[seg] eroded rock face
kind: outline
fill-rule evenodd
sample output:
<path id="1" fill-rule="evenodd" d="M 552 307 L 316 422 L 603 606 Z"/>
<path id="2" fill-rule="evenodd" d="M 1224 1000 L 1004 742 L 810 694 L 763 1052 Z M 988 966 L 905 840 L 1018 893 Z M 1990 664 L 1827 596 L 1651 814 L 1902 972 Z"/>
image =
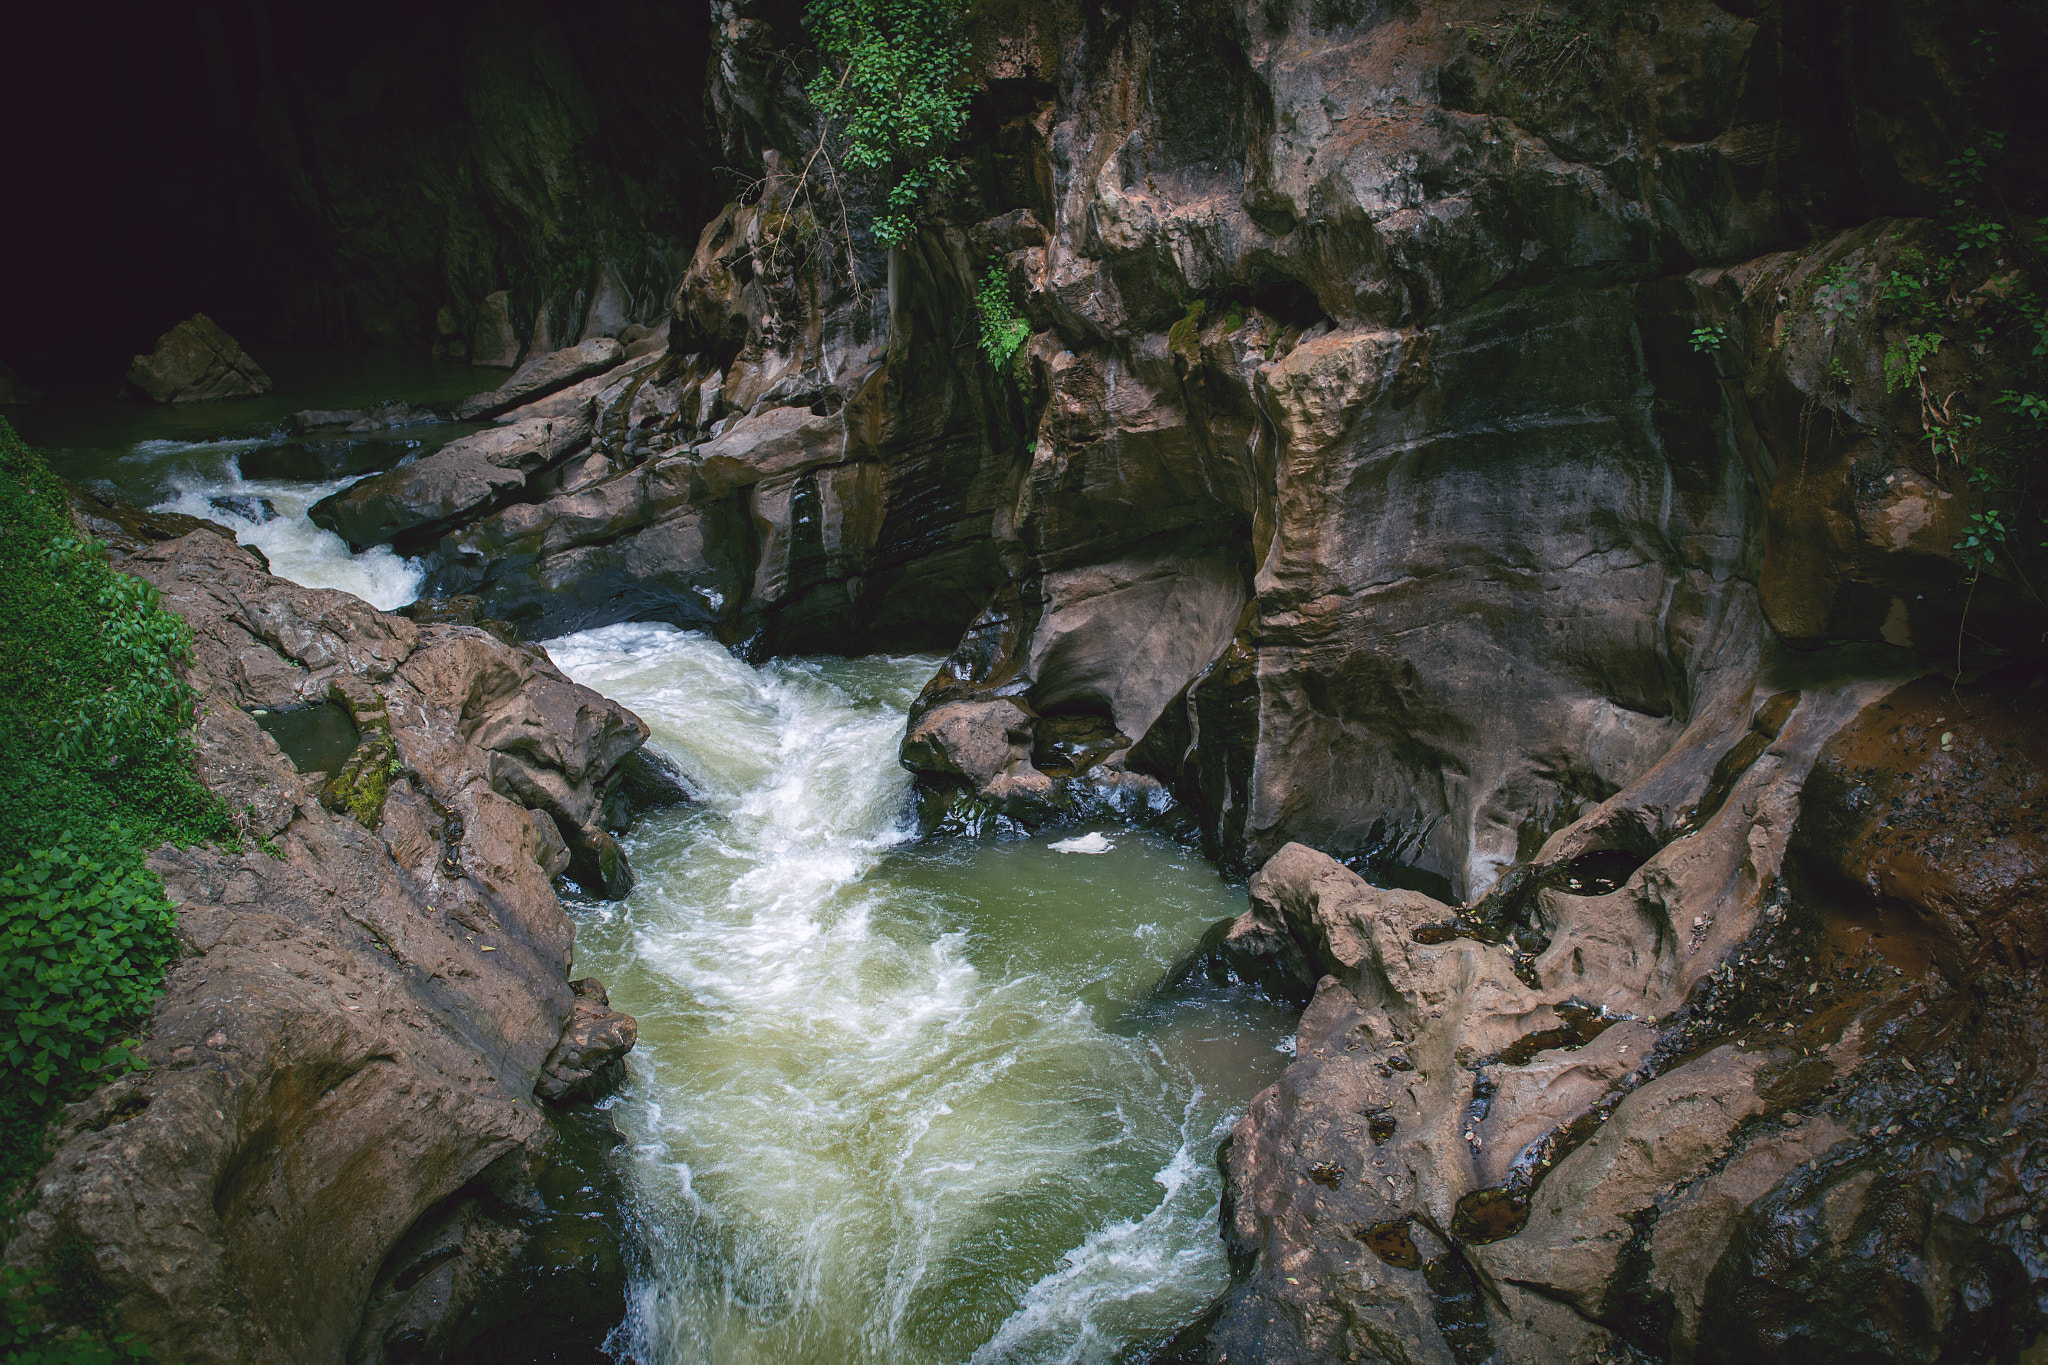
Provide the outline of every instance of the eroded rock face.
<path id="1" fill-rule="evenodd" d="M 1947 1350 L 2018 1351 L 2040 1333 L 2041 1242 L 2028 1190 L 2048 1133 L 2039 1063 L 2040 915 L 2048 770 L 2035 689 L 2020 681 L 1956 690 L 1944 682 L 1830 684 L 1694 727 L 1653 772 L 1547 842 L 1513 917 L 1536 941 L 1505 935 L 1484 904 L 1459 910 L 1413 892 L 1377 890 L 1321 853 L 1290 844 L 1253 879 L 1253 909 L 1211 943 L 1216 969 L 1314 991 L 1297 1037 L 1298 1062 L 1254 1102 L 1228 1148 L 1226 1234 L 1245 1269 L 1208 1340 L 1212 1359 L 1550 1361 L 1628 1350 L 1668 1360 L 1935 1358 Z M 1630 858 L 1588 886 L 1602 849 L 1653 847 Z"/>
<path id="2" fill-rule="evenodd" d="M 152 582 L 194 629 L 197 769 L 237 816 L 247 850 L 167 847 L 151 860 L 176 903 L 187 955 L 172 967 L 142 1044 L 152 1069 L 115 1082 L 68 1111 L 9 1260 L 30 1265 L 82 1244 L 117 1320 L 165 1358 L 199 1363 L 342 1359 L 358 1336 L 381 1269 L 405 1237 L 470 1198 L 520 1201 L 547 1172 L 555 1134 L 538 1100 L 593 1093 L 634 1039 L 634 1021 L 605 1007 L 601 986 L 567 980 L 574 932 L 550 881 L 597 834 L 617 768 L 647 733 L 636 717 L 562 677 L 541 654 L 464 625 L 417 625 L 342 594 L 286 584 L 215 527 L 156 541 L 122 540 L 119 566 Z M 248 712 L 327 699 L 346 705 L 366 747 L 387 755 L 374 803 L 330 812 L 319 799 L 323 774 L 300 773 Z M 440 1301 L 437 1321 L 454 1345 L 476 1296 L 492 1293 L 489 1264 L 470 1263 L 464 1294 Z"/>
<path id="3" fill-rule="evenodd" d="M 163 334 L 149 356 L 136 356 L 127 376 L 131 385 L 154 402 L 179 403 L 258 395 L 270 391 L 271 379 L 241 347 L 204 314 L 197 314 Z"/>
<path id="4" fill-rule="evenodd" d="M 408 551 L 433 541 L 444 529 L 504 503 L 526 487 L 531 475 L 568 458 L 589 439 L 589 419 L 572 414 L 562 418 L 538 417 L 455 440 L 416 462 L 359 481 L 315 503 L 307 515 L 315 524 L 336 532 L 358 549 L 386 542 Z"/>

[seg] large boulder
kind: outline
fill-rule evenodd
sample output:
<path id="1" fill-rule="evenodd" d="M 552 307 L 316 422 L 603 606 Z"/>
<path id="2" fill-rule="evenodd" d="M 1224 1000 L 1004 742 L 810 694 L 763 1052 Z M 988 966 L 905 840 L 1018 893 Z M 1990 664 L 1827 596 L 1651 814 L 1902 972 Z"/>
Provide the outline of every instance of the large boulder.
<path id="1" fill-rule="evenodd" d="M 1294 1065 L 1251 1104 L 1227 1151 L 1226 1233 L 1242 1269 L 1208 1337 L 1209 1357 L 1305 1363 L 1359 1356 L 1540 1362 L 1629 1354 L 1650 1359 L 1933 1358 L 1956 1346 L 2016 1352 L 2041 1330 L 2029 1285 L 2032 1154 L 2043 1140 L 2040 1017 L 2048 769 L 2035 690 L 2010 680 L 1975 686 L 1871 680 L 1825 685 L 1701 719 L 1655 770 L 1548 842 L 1528 879 L 1473 907 L 1375 887 L 1324 854 L 1290 843 L 1252 879 L 1250 911 L 1207 941 L 1211 972 L 1311 1000 L 1301 1019 Z"/>
<path id="2" fill-rule="evenodd" d="M 197 314 L 163 334 L 149 356 L 135 356 L 127 380 L 147 398 L 160 403 L 179 403 L 258 395 L 271 391 L 272 380 L 240 346 L 204 314 Z"/>
<path id="3" fill-rule="evenodd" d="M 520 337 L 511 316 L 509 291 L 500 290 L 486 296 L 478 306 L 470 343 L 469 360 L 474 366 L 510 369 L 517 364 L 521 349 Z"/>

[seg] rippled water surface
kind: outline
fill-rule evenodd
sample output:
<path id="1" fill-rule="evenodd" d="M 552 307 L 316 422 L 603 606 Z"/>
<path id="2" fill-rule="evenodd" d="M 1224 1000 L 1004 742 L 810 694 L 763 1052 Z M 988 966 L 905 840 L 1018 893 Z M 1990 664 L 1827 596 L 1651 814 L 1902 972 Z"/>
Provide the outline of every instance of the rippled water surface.
<path id="1" fill-rule="evenodd" d="M 582 908 L 576 970 L 600 975 L 643 1026 L 629 1091 L 612 1112 L 626 1134 L 644 1257 L 617 1346 L 646 1362 L 1095 1361 L 1129 1359 L 1197 1315 L 1228 1279 L 1216 1228 L 1215 1144 L 1251 1093 L 1281 1069 L 1285 1017 L 1216 998 L 1147 1006 L 1152 982 L 1243 897 L 1186 850 L 1148 834 L 1098 826 L 1100 854 L 1053 851 L 1081 830 L 1010 842 L 913 843 L 903 818 L 909 778 L 894 761 L 906 707 L 937 662 L 929 658 L 781 661 L 753 670 L 706 638 L 635 624 L 550 641 L 548 650 L 573 677 L 634 707 L 704 793 L 697 807 L 644 822 L 628 843 L 641 884 L 623 904 Z"/>

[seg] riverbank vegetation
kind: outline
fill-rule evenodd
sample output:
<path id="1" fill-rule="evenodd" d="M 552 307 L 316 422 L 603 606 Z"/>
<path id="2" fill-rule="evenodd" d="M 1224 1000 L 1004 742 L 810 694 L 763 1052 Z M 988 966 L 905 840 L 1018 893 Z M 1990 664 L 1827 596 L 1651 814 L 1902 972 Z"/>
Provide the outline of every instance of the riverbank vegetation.
<path id="1" fill-rule="evenodd" d="M 78 536 L 66 513 L 61 484 L 0 420 L 0 1051 L 11 1079 L 0 1095 L 0 1179 L 10 1227 L 26 1196 L 23 1185 L 45 1158 L 44 1129 L 59 1106 L 121 1072 L 143 1065 L 126 1041 L 144 1020 L 176 951 L 174 911 L 144 860 L 159 844 L 233 837 L 227 814 L 192 772 L 190 731 L 196 698 L 179 672 L 191 653 L 185 622 L 162 609 L 152 586 L 112 568 L 104 548 Z M 74 1361 L 139 1358 L 85 1338 L 56 1344 L 31 1320 L 95 1330 L 104 1311 L 64 1293 L 61 1273 L 34 1288 L 12 1276 L 0 1325 L 0 1360 Z"/>

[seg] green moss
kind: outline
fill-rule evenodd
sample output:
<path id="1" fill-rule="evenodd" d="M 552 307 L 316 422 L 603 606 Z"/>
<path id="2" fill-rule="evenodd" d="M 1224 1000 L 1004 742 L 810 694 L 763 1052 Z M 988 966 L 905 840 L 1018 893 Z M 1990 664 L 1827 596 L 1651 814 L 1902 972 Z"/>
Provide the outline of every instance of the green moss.
<path id="1" fill-rule="evenodd" d="M 1167 337 L 1170 350 L 1181 350 L 1195 345 L 1207 310 L 1207 300 L 1197 298 L 1188 305 L 1185 315 L 1169 329 Z"/>
<path id="2" fill-rule="evenodd" d="M 320 802 L 329 809 L 349 815 L 366 829 L 374 831 L 380 824 L 391 781 L 402 769 L 397 757 L 395 745 L 387 733 L 374 735 L 363 742 L 339 771 L 333 775 L 323 789 Z"/>

